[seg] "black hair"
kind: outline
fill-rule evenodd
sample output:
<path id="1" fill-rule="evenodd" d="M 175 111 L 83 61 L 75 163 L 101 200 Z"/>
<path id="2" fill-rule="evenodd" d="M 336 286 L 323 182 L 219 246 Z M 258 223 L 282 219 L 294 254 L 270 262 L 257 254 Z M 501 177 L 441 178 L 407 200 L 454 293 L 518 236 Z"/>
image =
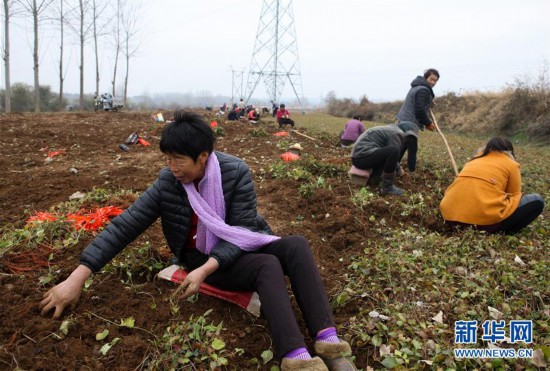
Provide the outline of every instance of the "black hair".
<path id="1" fill-rule="evenodd" d="M 215 138 L 212 130 L 208 124 L 198 115 L 194 113 L 181 110 L 176 110 L 174 114 L 174 121 L 168 124 L 163 131 L 159 146 L 162 153 L 169 154 L 173 153 L 191 157 L 196 162 L 200 154 L 205 151 L 209 154 L 213 152 Z"/>
<path id="2" fill-rule="evenodd" d="M 282 108 L 285 108 L 286 107 L 285 104 L 280 104 L 281 109 Z"/>
<path id="3" fill-rule="evenodd" d="M 425 70 L 423 76 L 426 79 L 428 79 L 429 76 L 433 74 L 433 75 L 437 76 L 438 80 L 440 78 L 440 74 L 439 74 L 438 70 L 437 70 L 433 68 L 428 68 L 430 69 Z"/>
<path id="4" fill-rule="evenodd" d="M 501 137 L 492 137 L 487 143 L 483 151 L 480 155 L 474 157 L 474 159 L 483 157 L 490 153 L 490 152 L 499 151 L 499 152 L 510 151 L 513 157 L 515 158 L 513 145 L 509 139 Z"/>
<path id="5" fill-rule="evenodd" d="M 363 119 L 361 115 L 357 115 L 353 116 L 354 121 L 355 120 L 362 121 L 362 119 Z"/>

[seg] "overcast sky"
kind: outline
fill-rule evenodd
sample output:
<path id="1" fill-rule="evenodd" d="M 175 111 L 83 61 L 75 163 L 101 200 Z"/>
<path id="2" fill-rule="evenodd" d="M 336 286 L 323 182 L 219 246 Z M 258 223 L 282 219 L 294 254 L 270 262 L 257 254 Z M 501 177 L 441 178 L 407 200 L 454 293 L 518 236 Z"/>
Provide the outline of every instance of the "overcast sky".
<path id="1" fill-rule="evenodd" d="M 527 76 L 535 80 L 550 61 L 550 0 L 294 0 L 293 5 L 304 96 L 311 100 L 319 100 L 332 90 L 339 97 L 358 98 L 364 95 L 375 102 L 403 99 L 413 78 L 431 66 L 440 70 L 441 78 L 434 90 L 437 96 L 450 92 L 463 93 L 467 91 L 496 91 Z M 263 2 L 259 0 L 143 0 L 144 22 L 141 50 L 130 64 L 129 95 L 168 93 L 195 93 L 203 91 L 230 96 L 232 92 L 232 70 L 245 70 L 244 85 L 250 64 Z M 32 31 L 24 25 L 24 20 L 18 19 L 12 29 L 11 54 L 11 81 L 33 84 L 32 55 Z M 54 33 L 44 29 L 41 44 L 40 83 L 58 91 L 58 42 Z M 65 91 L 77 93 L 79 89 L 78 50 L 72 44 L 66 58 L 67 73 Z M 101 57 L 101 91 L 109 91 L 113 57 L 112 49 L 104 45 Z M 85 93 L 93 94 L 95 87 L 94 61 L 91 55 L 86 60 Z M 259 86 L 254 95 L 258 98 L 265 97 L 265 86 Z M 282 97 L 293 96 L 292 90 L 287 84 Z M 4 85 L 3 72 L 0 82 Z"/>

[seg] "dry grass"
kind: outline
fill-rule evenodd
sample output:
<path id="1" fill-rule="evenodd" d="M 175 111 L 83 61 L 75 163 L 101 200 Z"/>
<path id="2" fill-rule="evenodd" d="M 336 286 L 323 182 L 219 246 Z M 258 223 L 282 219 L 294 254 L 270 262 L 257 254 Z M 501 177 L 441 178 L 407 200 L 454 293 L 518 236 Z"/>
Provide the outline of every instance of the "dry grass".
<path id="1" fill-rule="evenodd" d="M 439 124 L 444 130 L 465 134 L 490 136 L 503 135 L 516 139 L 545 144 L 550 143 L 550 83 L 545 80 L 533 85 L 518 82 L 513 86 L 498 92 L 489 93 L 473 92 L 461 95 L 450 93 L 436 98 L 434 110 Z M 339 99 L 332 97 L 327 103 L 327 112 L 337 116 L 350 117 L 354 114 L 368 112 L 373 121 L 389 124 L 395 121 L 395 117 L 401 106 L 403 101 L 375 104 L 364 98 L 357 102 L 350 99 Z"/>

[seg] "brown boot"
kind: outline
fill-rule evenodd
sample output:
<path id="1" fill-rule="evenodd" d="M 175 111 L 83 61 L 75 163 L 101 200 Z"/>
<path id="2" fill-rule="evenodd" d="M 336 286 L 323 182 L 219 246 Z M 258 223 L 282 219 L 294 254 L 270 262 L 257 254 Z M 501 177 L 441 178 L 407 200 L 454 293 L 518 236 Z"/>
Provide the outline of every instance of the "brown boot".
<path id="1" fill-rule="evenodd" d="M 283 371 L 301 370 L 312 371 L 328 371 L 327 367 L 321 358 L 317 357 L 312 357 L 314 358 L 308 360 L 287 358 L 282 358 L 281 369 Z"/>
<path id="2" fill-rule="evenodd" d="M 350 346 L 348 342 L 342 340 L 338 343 L 334 343 L 315 341 L 314 348 L 316 354 L 323 359 L 329 371 L 356 371 L 357 369 L 351 359 L 352 354 Z"/>

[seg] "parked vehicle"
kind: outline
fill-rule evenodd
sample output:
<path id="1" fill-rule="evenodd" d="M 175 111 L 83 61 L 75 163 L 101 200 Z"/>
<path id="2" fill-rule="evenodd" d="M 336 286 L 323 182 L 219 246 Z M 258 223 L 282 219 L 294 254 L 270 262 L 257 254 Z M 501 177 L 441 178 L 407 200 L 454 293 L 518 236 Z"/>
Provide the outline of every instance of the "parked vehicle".
<path id="1" fill-rule="evenodd" d="M 107 93 L 103 93 L 100 97 L 95 96 L 95 111 L 101 110 L 108 111 L 116 111 L 124 107 L 122 98 L 113 97 L 112 94 Z"/>

